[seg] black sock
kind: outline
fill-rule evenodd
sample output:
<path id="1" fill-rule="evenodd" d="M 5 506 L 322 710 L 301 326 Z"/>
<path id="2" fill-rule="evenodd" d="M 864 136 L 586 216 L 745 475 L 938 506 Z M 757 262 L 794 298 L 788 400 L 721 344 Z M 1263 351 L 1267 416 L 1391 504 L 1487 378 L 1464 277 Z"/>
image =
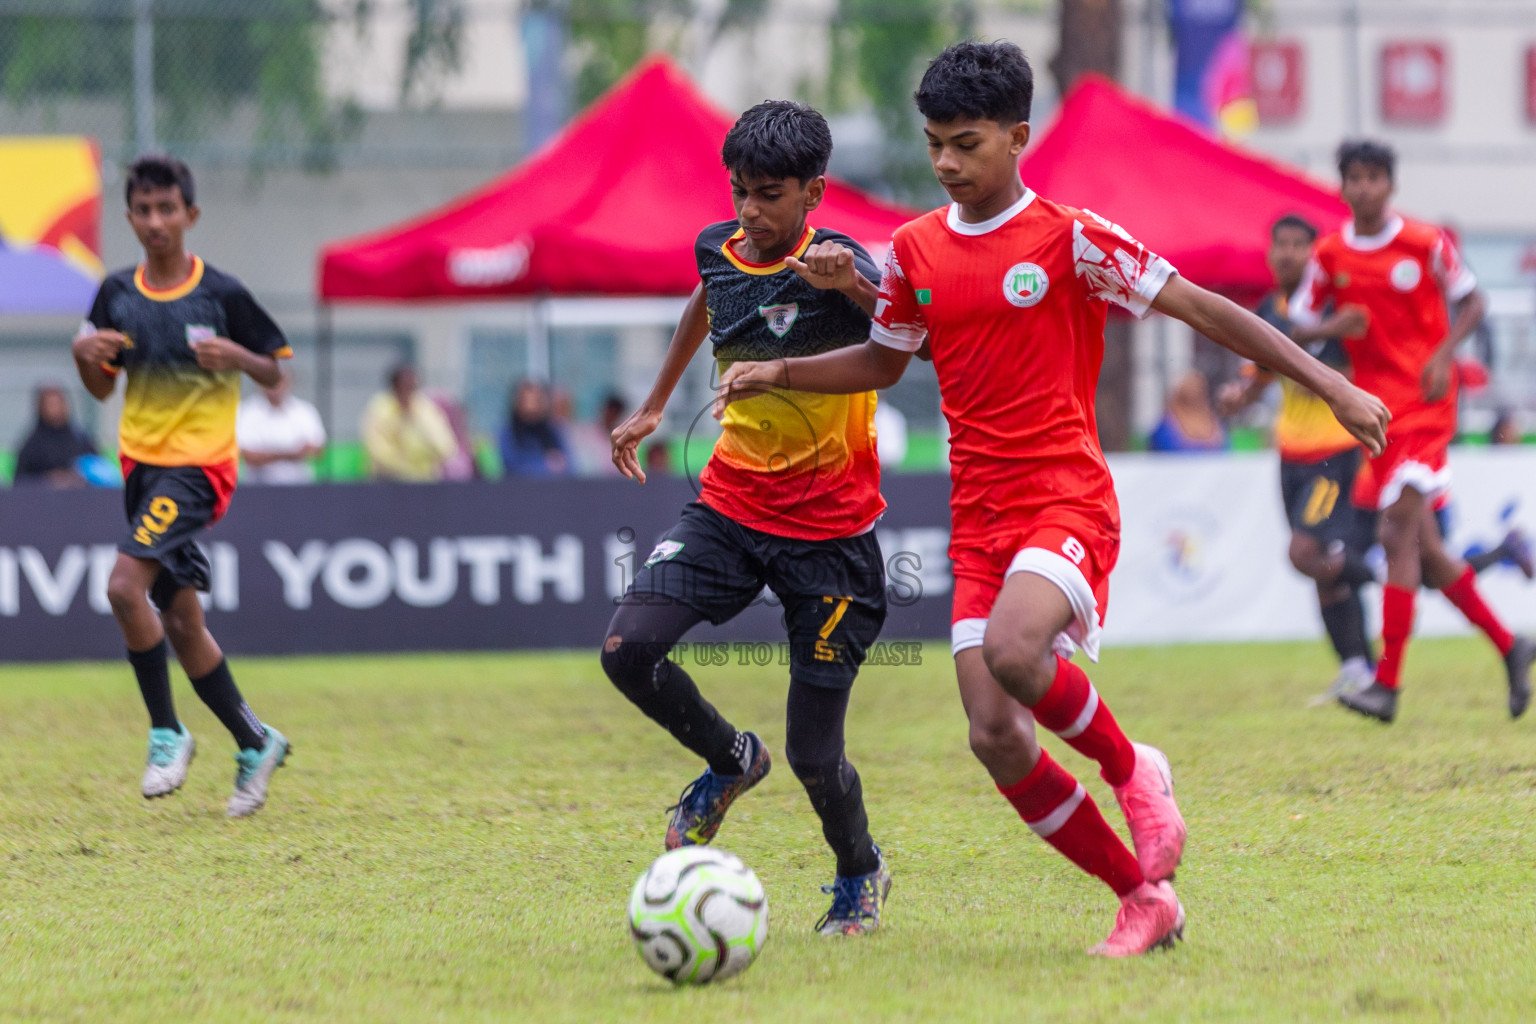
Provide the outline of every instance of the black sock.
<path id="1" fill-rule="evenodd" d="M 1353 588 L 1357 588 L 1365 584 L 1378 582 L 1374 574 L 1360 553 L 1347 548 L 1344 553 L 1343 565 L 1336 581 L 1346 584 Z"/>
<path id="2" fill-rule="evenodd" d="M 1341 661 L 1361 657 L 1372 663 L 1369 641 L 1365 633 L 1364 611 L 1359 591 L 1351 587 L 1347 598 L 1321 608 L 1322 618 L 1330 640 Z"/>
<path id="3" fill-rule="evenodd" d="M 869 832 L 867 813 L 863 804 L 861 779 L 853 766 L 844 759 L 839 765 L 828 768 L 805 770 L 803 765 L 796 772 L 821 822 L 824 838 L 836 857 L 836 874 L 845 878 L 866 874 L 879 868 L 879 856 Z"/>
<path id="4" fill-rule="evenodd" d="M 648 683 L 637 686 L 619 685 L 626 696 L 650 718 L 662 726 L 687 748 L 706 761 L 714 772 L 725 775 L 741 775 L 750 763 L 751 753 L 747 739 L 702 696 L 693 680 L 683 668 L 670 660 L 664 658 L 653 663 L 647 673 Z M 622 646 L 618 654 L 627 653 Z"/>
<path id="5" fill-rule="evenodd" d="M 136 676 L 143 700 L 148 711 L 152 728 L 177 730 L 181 727 L 175 710 L 169 678 L 166 645 L 163 640 L 148 650 L 137 652 L 129 650 L 127 656 Z"/>
<path id="6" fill-rule="evenodd" d="M 228 729 L 241 749 L 261 749 L 266 743 L 266 730 L 240 695 L 225 658 L 213 671 L 202 677 L 191 680 L 194 689 L 198 695 Z"/>
<path id="7" fill-rule="evenodd" d="M 1475 573 L 1480 574 L 1488 568 L 1502 561 L 1508 554 L 1507 543 L 1503 543 L 1487 551 L 1468 555 L 1465 560 Z"/>
<path id="8" fill-rule="evenodd" d="M 605 673 L 622 694 L 693 753 L 704 759 L 717 774 L 736 775 L 744 773 L 753 753 L 746 738 L 703 698 L 687 671 L 667 657 L 677 640 L 705 617 L 683 603 L 626 603 L 621 604 L 610 626 L 600 659 Z"/>
<path id="9" fill-rule="evenodd" d="M 879 857 L 869 831 L 859 774 L 844 756 L 844 722 L 850 691 L 817 686 L 791 679 L 787 707 L 786 756 L 795 774 L 800 780 L 822 824 L 823 836 L 836 857 L 838 875 L 846 878 L 862 875 L 878 869 Z"/>

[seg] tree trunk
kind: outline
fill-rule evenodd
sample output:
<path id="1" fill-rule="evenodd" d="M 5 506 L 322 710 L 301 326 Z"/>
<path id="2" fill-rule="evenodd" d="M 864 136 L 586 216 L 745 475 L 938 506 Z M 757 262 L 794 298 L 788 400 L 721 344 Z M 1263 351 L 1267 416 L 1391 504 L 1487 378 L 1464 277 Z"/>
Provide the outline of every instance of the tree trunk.
<path id="1" fill-rule="evenodd" d="M 1087 72 L 1097 72 L 1113 79 L 1118 79 L 1120 68 L 1122 9 L 1120 0 L 1060 0 L 1058 50 L 1048 65 L 1061 94 L 1065 95 L 1080 76 Z"/>
<path id="2" fill-rule="evenodd" d="M 1118 80 L 1120 68 L 1122 9 L 1121 0 L 1059 0 L 1059 48 L 1048 64 L 1061 95 L 1065 96 L 1081 75 L 1093 71 Z M 1131 433 L 1131 319 L 1113 314 L 1106 323 L 1104 359 L 1097 391 L 1097 412 L 1100 443 L 1107 452 L 1127 449 Z M 1116 211 L 1097 211 L 1114 220 Z"/>

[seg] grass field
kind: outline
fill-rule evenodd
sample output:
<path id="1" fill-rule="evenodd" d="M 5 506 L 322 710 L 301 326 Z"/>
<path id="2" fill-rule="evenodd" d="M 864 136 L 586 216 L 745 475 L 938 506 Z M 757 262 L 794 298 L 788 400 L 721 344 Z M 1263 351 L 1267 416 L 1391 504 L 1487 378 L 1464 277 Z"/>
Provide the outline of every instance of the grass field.
<path id="1" fill-rule="evenodd" d="M 1536 1001 L 1536 720 L 1508 721 L 1498 663 L 1476 642 L 1437 641 L 1411 648 L 1403 717 L 1390 729 L 1303 702 L 1329 675 L 1323 644 L 1112 650 L 1093 676 L 1128 730 L 1170 752 L 1191 837 L 1178 887 L 1189 912 L 1189 940 L 1171 955 L 1109 963 L 1083 955 L 1111 926 L 1114 902 L 1024 829 L 968 754 L 946 646 L 929 645 L 922 667 L 870 669 L 858 684 L 849 727 L 850 751 L 864 777 L 872 821 L 896 876 L 884 932 L 853 943 L 812 936 L 832 869 L 799 786 L 783 764 L 732 813 L 718 841 L 755 868 L 771 895 L 773 932 L 759 964 L 721 988 L 675 991 L 644 969 L 622 924 L 629 886 L 660 847 L 666 806 L 698 767 L 606 685 L 591 654 L 244 660 L 234 667 L 249 697 L 296 745 L 265 812 L 241 823 L 222 817 L 233 771 L 229 739 L 180 680 L 180 712 L 203 746 L 187 788 L 171 799 L 147 803 L 137 795 L 145 722 L 126 664 L 0 668 L 0 1020 L 608 1021 L 1267 1020 L 1528 1020 Z M 783 670 L 734 667 L 694 672 L 737 724 L 759 728 L 774 750 L 782 749 Z M 1088 780 L 1088 763 L 1056 741 L 1057 757 Z M 1115 823 L 1114 800 L 1096 777 L 1090 789 Z"/>

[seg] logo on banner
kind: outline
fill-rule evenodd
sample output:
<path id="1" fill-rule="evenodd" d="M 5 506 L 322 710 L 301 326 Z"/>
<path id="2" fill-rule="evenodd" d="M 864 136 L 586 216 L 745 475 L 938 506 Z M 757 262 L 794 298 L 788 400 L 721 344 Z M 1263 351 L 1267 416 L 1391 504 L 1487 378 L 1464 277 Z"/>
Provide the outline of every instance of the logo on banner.
<path id="1" fill-rule="evenodd" d="M 798 303 L 793 303 L 760 307 L 759 312 L 765 318 L 768 328 L 776 337 L 783 338 L 791 328 L 798 315 Z"/>
<path id="2" fill-rule="evenodd" d="M 1049 280 L 1047 274 L 1039 265 L 1032 263 L 1019 263 L 1009 268 L 1005 275 L 1003 286 L 1004 295 L 1011 304 L 1021 308 L 1031 307 L 1043 299 L 1049 287 Z"/>
<path id="3" fill-rule="evenodd" d="M 1180 601 L 1191 601 L 1206 595 L 1221 581 L 1222 569 L 1215 559 L 1215 543 L 1220 533 L 1220 522 L 1208 512 L 1195 508 L 1179 508 L 1167 515 L 1160 525 L 1159 533 L 1162 547 L 1158 565 L 1158 578 L 1167 597 Z"/>
<path id="4" fill-rule="evenodd" d="M 1418 262 L 1410 258 L 1404 258 L 1395 264 L 1390 271 L 1389 277 L 1392 285 L 1398 290 L 1404 292 L 1412 291 L 1420 282 L 1422 275 L 1422 271 Z"/>

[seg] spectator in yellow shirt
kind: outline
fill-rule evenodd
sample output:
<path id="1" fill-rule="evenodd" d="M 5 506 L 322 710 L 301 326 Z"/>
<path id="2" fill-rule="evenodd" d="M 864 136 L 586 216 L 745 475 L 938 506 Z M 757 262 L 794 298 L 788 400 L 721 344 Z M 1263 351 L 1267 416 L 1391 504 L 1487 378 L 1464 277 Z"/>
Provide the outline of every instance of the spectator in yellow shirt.
<path id="1" fill-rule="evenodd" d="M 449 422 L 436 403 L 420 392 L 416 370 L 407 364 L 393 368 L 388 377 L 389 389 L 372 397 L 365 410 L 362 423 L 362 434 L 373 478 L 409 482 L 434 482 L 442 478 L 444 464 L 457 453 L 458 446 Z"/>

